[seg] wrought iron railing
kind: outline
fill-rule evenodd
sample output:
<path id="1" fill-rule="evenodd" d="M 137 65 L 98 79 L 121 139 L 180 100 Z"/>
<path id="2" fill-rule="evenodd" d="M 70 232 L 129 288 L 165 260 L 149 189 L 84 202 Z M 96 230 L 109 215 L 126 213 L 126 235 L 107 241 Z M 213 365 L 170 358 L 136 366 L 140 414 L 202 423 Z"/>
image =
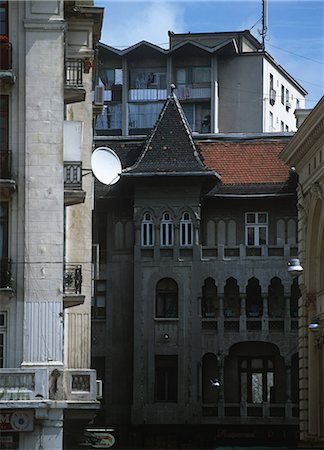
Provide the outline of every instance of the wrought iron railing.
<path id="1" fill-rule="evenodd" d="M 10 259 L 6 258 L 1 258 L 0 261 L 0 288 L 10 288 L 11 286 L 11 263 Z"/>
<path id="2" fill-rule="evenodd" d="M 8 70 L 12 69 L 12 44 L 9 42 L 1 42 L 0 40 L 0 70 Z"/>
<path id="3" fill-rule="evenodd" d="M 83 84 L 83 60 L 81 59 L 66 59 L 65 62 L 65 85 L 70 86 L 74 86 L 81 87 Z"/>
<path id="4" fill-rule="evenodd" d="M 10 179 L 11 175 L 11 151 L 0 149 L 0 179 Z"/>
<path id="5" fill-rule="evenodd" d="M 64 188 L 67 189 L 71 189 L 78 190 L 82 189 L 82 163 L 80 162 L 64 162 Z"/>
<path id="6" fill-rule="evenodd" d="M 81 294 L 82 278 L 82 266 L 80 265 L 65 264 L 64 266 L 63 289 L 64 294 Z"/>

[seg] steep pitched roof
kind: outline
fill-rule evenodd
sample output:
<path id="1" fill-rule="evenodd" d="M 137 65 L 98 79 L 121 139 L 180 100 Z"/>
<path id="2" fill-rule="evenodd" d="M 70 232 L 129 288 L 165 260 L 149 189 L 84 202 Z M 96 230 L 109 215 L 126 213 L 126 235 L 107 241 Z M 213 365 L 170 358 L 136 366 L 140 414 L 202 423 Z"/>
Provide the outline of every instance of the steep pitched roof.
<path id="1" fill-rule="evenodd" d="M 255 139 L 257 140 L 211 141 L 201 141 L 197 143 L 204 162 L 210 169 L 216 170 L 221 176 L 223 185 L 244 184 L 263 184 L 286 183 L 289 178 L 289 167 L 282 162 L 279 158 L 279 154 L 287 143 L 287 139 Z"/>
<path id="2" fill-rule="evenodd" d="M 201 158 L 194 142 L 186 119 L 180 104 L 175 95 L 171 94 L 167 100 L 162 110 L 150 137 L 146 143 L 140 156 L 134 165 L 123 171 L 124 176 L 131 175 L 135 176 L 156 175 L 171 175 L 175 176 L 188 175 L 207 175 L 219 178 L 214 169 L 208 169 L 204 164 Z"/>

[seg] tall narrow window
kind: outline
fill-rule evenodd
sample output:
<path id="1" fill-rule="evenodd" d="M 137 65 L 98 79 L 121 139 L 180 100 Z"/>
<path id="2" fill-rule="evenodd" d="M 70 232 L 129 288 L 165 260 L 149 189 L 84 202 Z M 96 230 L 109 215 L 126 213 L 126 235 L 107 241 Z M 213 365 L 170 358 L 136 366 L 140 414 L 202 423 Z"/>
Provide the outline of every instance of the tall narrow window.
<path id="1" fill-rule="evenodd" d="M 154 225 L 151 214 L 149 213 L 145 213 L 141 224 L 141 245 L 144 246 L 153 246 L 154 244 Z"/>
<path id="2" fill-rule="evenodd" d="M 156 318 L 178 318 L 178 287 L 176 282 L 172 279 L 168 278 L 165 278 L 160 280 L 157 284 L 156 289 Z"/>
<path id="3" fill-rule="evenodd" d="M 281 85 L 281 102 L 284 106 L 285 102 L 285 90 L 284 85 Z"/>
<path id="4" fill-rule="evenodd" d="M 169 213 L 168 214 L 167 212 L 163 214 L 160 226 L 160 242 L 161 246 L 165 247 L 166 246 L 171 246 L 173 245 L 174 237 L 174 229 L 173 222 Z"/>
<path id="5" fill-rule="evenodd" d="M 7 323 L 7 316 L 5 312 L 0 312 L 0 368 L 2 368 L 6 366 L 6 343 Z"/>
<path id="6" fill-rule="evenodd" d="M 178 364 L 177 355 L 155 355 L 155 402 L 177 402 L 178 392 Z"/>
<path id="7" fill-rule="evenodd" d="M 207 278 L 204 283 L 202 290 L 201 308 L 202 312 L 202 317 L 208 318 L 209 317 L 215 317 L 217 310 L 217 287 L 213 278 Z"/>
<path id="8" fill-rule="evenodd" d="M 263 308 L 263 304 L 261 292 L 261 287 L 257 278 L 253 277 L 249 281 L 246 289 L 246 312 L 248 317 L 258 317 L 262 315 Z"/>
<path id="9" fill-rule="evenodd" d="M 93 299 L 92 312 L 92 318 L 97 319 L 105 319 L 106 315 L 106 280 L 96 280 L 95 283 L 95 294 Z"/>
<path id="10" fill-rule="evenodd" d="M 268 214 L 265 212 L 252 212 L 250 213 L 246 213 L 245 218 L 245 227 L 246 245 L 251 246 L 255 246 L 266 245 L 268 241 Z"/>
<path id="11" fill-rule="evenodd" d="M 4 288 L 9 286 L 10 282 L 10 275 L 8 255 L 8 202 L 0 202 L 0 287 Z"/>
<path id="12" fill-rule="evenodd" d="M 8 142 L 9 120 L 9 100 L 8 102 L 9 97 L 6 95 L 0 95 L 0 178 L 7 178 L 9 174 L 9 155 Z"/>
<path id="13" fill-rule="evenodd" d="M 8 36 L 8 1 L 1 0 L 0 3 L 0 35 Z"/>
<path id="14" fill-rule="evenodd" d="M 188 212 L 184 212 L 182 216 L 180 223 L 180 246 L 192 246 L 193 244 L 193 228 L 192 221 Z"/>
<path id="15" fill-rule="evenodd" d="M 246 403 L 260 404 L 264 402 L 274 402 L 274 366 L 272 360 L 264 357 L 259 358 L 250 358 L 242 359 L 240 364 L 241 396 L 241 400 L 248 402 Z"/>

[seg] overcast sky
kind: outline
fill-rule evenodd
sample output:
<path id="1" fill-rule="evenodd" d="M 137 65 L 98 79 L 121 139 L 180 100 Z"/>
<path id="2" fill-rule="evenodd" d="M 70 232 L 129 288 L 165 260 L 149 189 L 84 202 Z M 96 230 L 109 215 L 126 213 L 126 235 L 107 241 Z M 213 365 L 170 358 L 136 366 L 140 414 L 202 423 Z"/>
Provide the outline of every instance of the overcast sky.
<path id="1" fill-rule="evenodd" d="M 95 0 L 95 5 L 105 7 L 103 28 L 101 38 L 101 42 L 120 49 L 130 46 L 142 40 L 146 40 L 164 48 L 168 48 L 168 30 L 178 33 L 191 32 L 241 31 L 249 28 L 254 35 L 260 40 L 260 34 L 262 10 L 262 0 L 214 1 L 192 0 L 154 1 Z M 310 0 L 268 0 L 268 32 L 266 40 L 266 50 L 308 91 L 306 107 L 313 108 L 324 92 L 324 4 L 323 0 L 314 1 Z"/>

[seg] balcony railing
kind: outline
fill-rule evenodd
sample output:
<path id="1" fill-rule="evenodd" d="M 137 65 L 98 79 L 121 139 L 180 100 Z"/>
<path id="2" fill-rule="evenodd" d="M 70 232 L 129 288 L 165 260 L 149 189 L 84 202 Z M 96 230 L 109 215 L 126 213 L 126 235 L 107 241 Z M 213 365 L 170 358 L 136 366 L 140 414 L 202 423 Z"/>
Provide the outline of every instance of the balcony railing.
<path id="1" fill-rule="evenodd" d="M 8 70 L 12 69 L 12 44 L 9 42 L 0 42 L 0 70 Z"/>
<path id="2" fill-rule="evenodd" d="M 188 85 L 182 85 L 184 86 L 179 86 L 176 90 L 176 94 L 179 99 L 179 100 L 196 99 L 209 99 L 211 96 L 211 90 L 210 86 Z"/>
<path id="3" fill-rule="evenodd" d="M 75 294 L 80 295 L 81 293 L 82 279 L 82 266 L 80 265 L 71 265 L 65 264 L 64 269 L 63 290 L 64 294 Z"/>
<path id="4" fill-rule="evenodd" d="M 7 150 L 0 150 L 0 179 L 10 179 L 11 175 L 11 152 Z"/>
<path id="5" fill-rule="evenodd" d="M 158 101 L 165 100 L 167 97 L 167 90 L 165 89 L 151 88 L 149 89 L 130 89 L 129 92 L 129 101 Z"/>
<path id="6" fill-rule="evenodd" d="M 80 162 L 64 162 L 64 189 L 81 190 L 82 188 L 82 163 Z"/>
<path id="7" fill-rule="evenodd" d="M 71 86 L 82 87 L 83 85 L 83 60 L 81 59 L 66 59 L 65 62 L 65 85 L 67 86 Z"/>
<path id="8" fill-rule="evenodd" d="M 6 258 L 2 258 L 1 260 L 0 258 L 0 288 L 4 289 L 6 288 L 10 288 L 11 286 L 11 264 L 10 259 Z"/>

